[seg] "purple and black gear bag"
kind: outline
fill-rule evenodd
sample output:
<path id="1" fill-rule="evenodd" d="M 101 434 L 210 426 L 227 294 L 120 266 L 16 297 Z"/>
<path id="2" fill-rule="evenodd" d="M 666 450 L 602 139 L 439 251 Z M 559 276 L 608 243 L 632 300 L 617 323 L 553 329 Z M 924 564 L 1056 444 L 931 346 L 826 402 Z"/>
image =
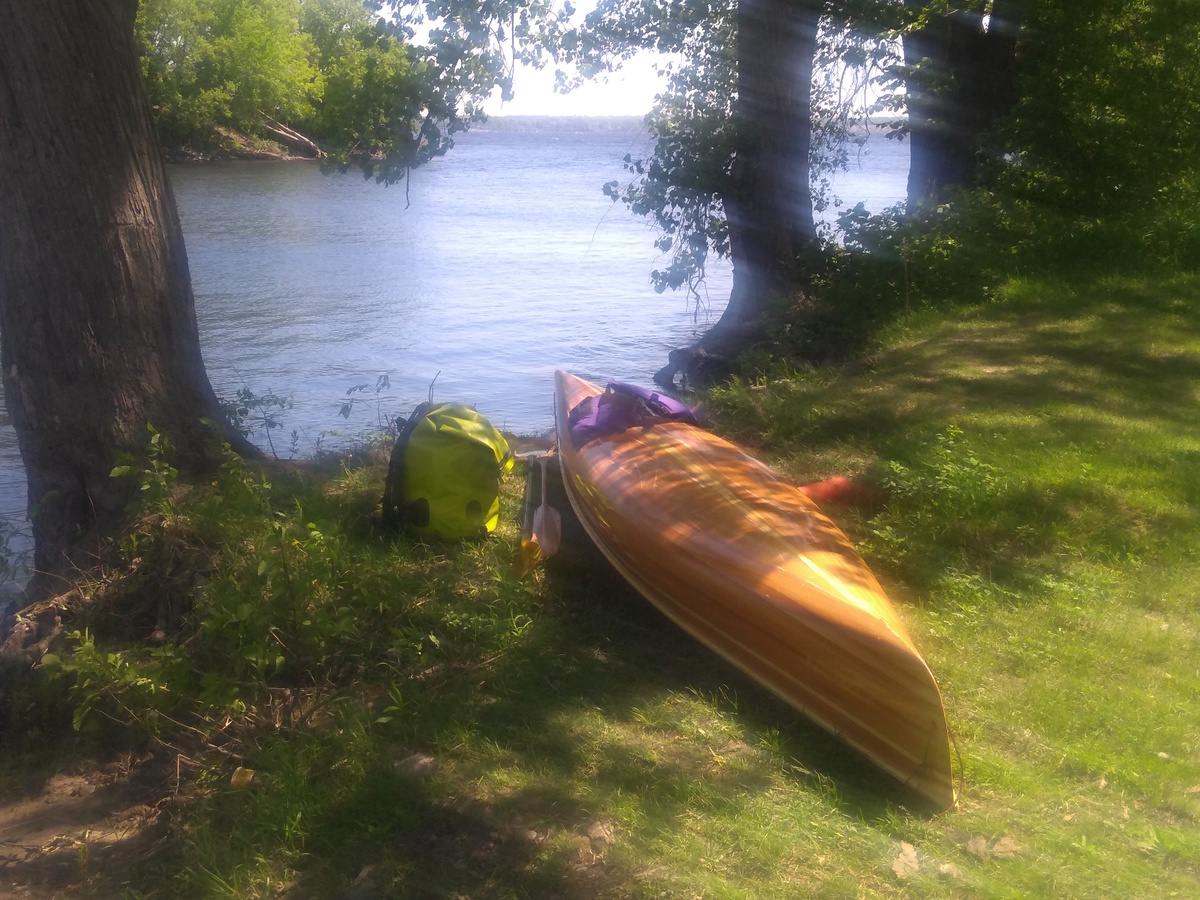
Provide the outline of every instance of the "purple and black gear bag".
<path id="1" fill-rule="evenodd" d="M 638 386 L 621 382 L 609 382 L 603 393 L 585 399 L 569 412 L 568 424 L 573 446 L 577 449 L 590 440 L 624 431 L 630 428 L 647 426 L 664 421 L 679 421 L 694 425 L 699 424 L 696 414 L 692 409 L 669 395 Z"/>

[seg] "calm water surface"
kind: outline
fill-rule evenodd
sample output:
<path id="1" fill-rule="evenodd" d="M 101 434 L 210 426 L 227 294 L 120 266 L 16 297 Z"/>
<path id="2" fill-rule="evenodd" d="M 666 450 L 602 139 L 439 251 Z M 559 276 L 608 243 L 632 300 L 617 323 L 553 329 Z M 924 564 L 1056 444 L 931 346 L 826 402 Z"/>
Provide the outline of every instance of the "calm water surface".
<path id="1" fill-rule="evenodd" d="M 232 163 L 172 168 L 171 174 L 184 227 L 206 366 L 218 394 L 230 396 L 241 388 L 288 397 L 293 407 L 277 413 L 284 426 L 272 433 L 276 453 L 307 455 L 377 426 L 379 415 L 404 415 L 426 396 L 472 403 L 500 426 L 519 433 L 545 432 L 552 427 L 552 372 L 561 366 L 598 380 L 617 378 L 648 383 L 670 349 L 686 344 L 720 315 L 732 281 L 727 264 L 712 265 L 700 299 L 654 294 L 648 273 L 665 262 L 653 248 L 654 232 L 600 192 L 604 181 L 622 177 L 621 158 L 647 150 L 640 134 L 518 134 L 475 132 L 462 136 L 450 154 L 415 173 L 409 186 L 383 188 L 356 175 L 323 176 L 309 163 Z M 903 198 L 908 147 L 873 138 L 856 168 L 834 184 L 842 200 L 878 210 Z M 18 522 L 24 518 L 24 477 L 11 426 L 0 420 L 0 513 Z M 370 385 L 348 420 L 338 415 L 350 388 Z M 385 374 L 390 383 L 376 409 L 375 384 Z"/>
<path id="2" fill-rule="evenodd" d="M 521 433 L 551 426 L 552 372 L 563 365 L 593 376 L 648 379 L 670 348 L 690 341 L 720 310 L 731 283 L 727 264 L 713 268 L 702 309 L 682 295 L 657 296 L 648 281 L 657 259 L 648 227 L 602 195 L 602 181 L 620 173 L 620 159 L 644 145 L 637 135 L 470 134 L 448 156 L 415 173 L 406 198 L 404 186 L 381 187 L 356 175 L 321 177 L 310 164 L 237 164 L 184 168 L 173 173 L 191 261 L 202 339 L 210 376 L 220 394 L 243 387 L 293 396 L 295 407 L 282 418 L 303 433 L 302 453 L 327 429 L 360 430 L 375 423 L 362 412 L 343 422 L 337 414 L 349 388 L 389 375 L 389 412 L 405 412 L 426 395 L 436 375 L 435 398 L 470 402 L 498 423 Z"/>

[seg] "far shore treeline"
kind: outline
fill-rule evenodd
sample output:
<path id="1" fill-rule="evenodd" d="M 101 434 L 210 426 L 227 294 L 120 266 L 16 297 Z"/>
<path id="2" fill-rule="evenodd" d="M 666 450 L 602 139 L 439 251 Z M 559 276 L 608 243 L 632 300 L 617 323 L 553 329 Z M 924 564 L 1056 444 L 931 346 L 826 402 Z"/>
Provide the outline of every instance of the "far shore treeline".
<path id="1" fill-rule="evenodd" d="M 493 115 L 481 124 L 474 126 L 472 130 L 500 133 L 541 132 L 583 133 L 630 132 L 644 131 L 646 127 L 645 116 L 625 115 L 594 116 L 560 115 Z"/>

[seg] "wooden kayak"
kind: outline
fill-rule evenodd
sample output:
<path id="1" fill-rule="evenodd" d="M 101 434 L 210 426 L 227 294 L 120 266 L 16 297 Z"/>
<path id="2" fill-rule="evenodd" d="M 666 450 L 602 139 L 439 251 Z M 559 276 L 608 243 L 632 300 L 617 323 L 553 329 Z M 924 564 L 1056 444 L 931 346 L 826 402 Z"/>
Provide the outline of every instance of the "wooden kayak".
<path id="1" fill-rule="evenodd" d="M 633 427 L 574 446 L 568 426 L 569 413 L 580 402 L 604 389 L 560 370 L 556 374 L 557 441 L 566 493 L 582 525 L 619 572 L 641 593 L 679 626 L 943 810 L 955 802 L 948 732 L 940 692 L 929 669 L 880 586 L 843 533 L 796 487 L 727 441 L 693 425 L 671 420 Z"/>

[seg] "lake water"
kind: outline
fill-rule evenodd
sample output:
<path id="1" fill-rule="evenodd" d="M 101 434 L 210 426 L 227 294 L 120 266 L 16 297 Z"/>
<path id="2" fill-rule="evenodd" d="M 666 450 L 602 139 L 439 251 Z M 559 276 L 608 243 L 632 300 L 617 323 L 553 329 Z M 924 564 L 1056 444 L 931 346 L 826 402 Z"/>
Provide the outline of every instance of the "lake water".
<path id="1" fill-rule="evenodd" d="M 721 309 L 731 283 L 728 265 L 716 265 L 707 280 L 707 310 L 682 295 L 655 295 L 648 278 L 658 259 L 650 229 L 601 194 L 603 180 L 620 175 L 621 157 L 644 147 L 641 137 L 625 134 L 542 135 L 469 133 L 448 155 L 414 174 L 406 200 L 404 185 L 384 188 L 358 176 L 322 177 L 308 164 L 239 163 L 177 169 L 173 174 L 189 252 L 206 363 L 218 394 L 241 388 L 291 395 L 295 406 L 281 417 L 302 432 L 302 453 L 327 429 L 360 431 L 376 422 L 360 410 L 346 422 L 337 415 L 349 388 L 389 375 L 388 411 L 406 413 L 433 388 L 435 398 L 465 401 L 514 432 L 545 430 L 552 424 L 552 373 L 563 365 L 594 376 L 645 379 L 663 363 L 669 349 L 689 342 Z"/>
<path id="2" fill-rule="evenodd" d="M 322 176 L 312 163 L 243 162 L 174 167 L 171 172 L 185 233 L 206 366 L 218 394 L 230 396 L 241 388 L 288 397 L 292 408 L 276 412 L 283 426 L 272 433 L 275 452 L 285 455 L 305 456 L 377 426 L 380 413 L 405 415 L 426 396 L 472 404 L 500 426 L 518 433 L 540 433 L 552 428 L 552 373 L 560 366 L 596 380 L 615 378 L 648 383 L 671 349 L 688 343 L 720 314 L 732 282 L 728 264 L 712 264 L 699 303 L 680 294 L 655 294 L 648 273 L 665 262 L 653 247 L 654 233 L 639 219 L 601 194 L 603 182 L 622 177 L 621 158 L 647 150 L 645 135 L 612 133 L 545 134 L 478 131 L 462 135 L 451 153 L 414 173 L 406 196 L 404 184 L 385 188 L 356 175 Z M 835 182 L 836 193 L 849 205 L 862 200 L 874 211 L 903 198 L 908 146 L 872 137 L 853 169 Z M 10 424 L 0 419 L 0 516 L 24 520 L 24 476 Z M 338 413 L 356 385 L 369 385 L 347 420 Z M 384 374 L 390 383 L 376 402 L 375 386 Z"/>

